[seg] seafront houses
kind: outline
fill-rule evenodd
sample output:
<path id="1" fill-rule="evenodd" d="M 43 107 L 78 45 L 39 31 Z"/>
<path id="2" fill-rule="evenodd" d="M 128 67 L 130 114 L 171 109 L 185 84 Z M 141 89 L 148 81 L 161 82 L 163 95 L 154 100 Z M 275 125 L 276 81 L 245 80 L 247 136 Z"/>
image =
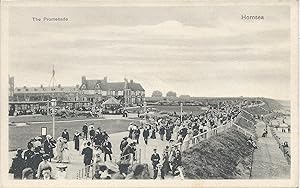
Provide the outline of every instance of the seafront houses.
<path id="1" fill-rule="evenodd" d="M 48 101 L 52 99 L 53 98 L 55 98 L 60 101 L 78 101 L 80 97 L 79 94 L 79 85 L 75 86 L 62 86 L 59 84 L 58 86 L 52 87 L 45 87 L 42 85 L 39 87 L 29 87 L 25 86 L 21 87 L 15 87 L 13 97 L 14 101 Z"/>
<path id="2" fill-rule="evenodd" d="M 123 82 L 108 82 L 106 77 L 102 80 L 87 80 L 85 76 L 83 76 L 81 85 L 71 86 L 62 86 L 59 84 L 53 87 L 46 87 L 42 85 L 35 87 L 29 87 L 25 86 L 21 87 L 15 87 L 14 81 L 14 77 L 9 77 L 9 105 L 10 111 L 31 109 L 49 106 L 49 101 L 54 98 L 57 100 L 57 106 L 63 105 L 69 106 L 73 108 L 78 108 L 78 107 L 95 105 L 98 106 L 111 97 L 115 98 L 119 101 L 121 105 L 132 106 L 142 105 L 145 100 L 145 91 L 141 84 L 137 83 L 132 80 L 128 82 L 125 78 Z"/>
<path id="3" fill-rule="evenodd" d="M 141 84 L 137 83 L 132 80 L 129 81 L 125 78 L 123 82 L 108 82 L 107 77 L 103 77 L 105 78 L 101 80 L 89 80 L 84 76 L 82 76 L 82 83 L 80 87 L 80 91 L 82 96 L 84 96 L 87 100 L 93 103 L 102 102 L 106 100 L 111 97 L 113 97 L 117 99 L 122 103 L 127 105 L 130 106 L 142 105 L 145 99 L 145 91 Z"/>

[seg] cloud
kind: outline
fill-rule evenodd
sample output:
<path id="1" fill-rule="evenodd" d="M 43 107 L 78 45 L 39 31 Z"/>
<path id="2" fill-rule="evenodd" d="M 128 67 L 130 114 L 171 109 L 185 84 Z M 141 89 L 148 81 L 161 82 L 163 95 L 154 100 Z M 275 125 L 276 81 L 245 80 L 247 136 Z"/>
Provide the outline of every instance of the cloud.
<path id="1" fill-rule="evenodd" d="M 120 80 L 126 75 L 145 84 L 146 90 L 151 94 L 152 90 L 174 90 L 182 94 L 186 91 L 195 96 L 220 94 L 220 90 L 211 86 L 218 85 L 229 87 L 234 86 L 238 96 L 247 94 L 247 91 L 254 94 L 255 86 L 262 88 L 268 88 L 273 91 L 274 80 L 278 80 L 283 88 L 289 85 L 289 20 L 272 18 L 263 22 L 242 22 L 239 17 L 224 19 L 221 13 L 213 24 L 188 24 L 175 19 L 169 19 L 156 23 L 147 24 L 143 23 L 123 25 L 102 25 L 91 22 L 83 27 L 79 24 L 61 25 L 42 26 L 36 25 L 22 33 L 15 33 L 10 36 L 10 73 L 26 79 L 16 78 L 17 84 L 28 84 L 37 83 L 36 78 L 44 81 L 48 79 L 49 68 L 53 63 L 58 68 L 57 74 L 62 82 L 71 85 L 76 79 L 78 83 L 82 75 L 97 77 L 107 76 L 115 80 Z M 287 97 L 289 92 L 283 93 L 279 92 L 271 94 L 267 89 L 258 89 L 256 95 L 265 95 Z M 235 94 L 233 90 L 226 89 L 225 95 Z M 209 88 L 203 92 L 202 87 Z M 195 89 L 194 85 L 201 88 Z M 265 79 L 264 83 L 260 79 Z"/>

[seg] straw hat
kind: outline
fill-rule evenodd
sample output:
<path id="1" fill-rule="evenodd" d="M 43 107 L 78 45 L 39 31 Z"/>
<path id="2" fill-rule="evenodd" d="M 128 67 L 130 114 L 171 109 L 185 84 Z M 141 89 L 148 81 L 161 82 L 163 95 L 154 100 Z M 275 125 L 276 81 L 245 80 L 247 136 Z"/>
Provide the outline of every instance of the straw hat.
<path id="1" fill-rule="evenodd" d="M 48 139 L 51 139 L 53 137 L 50 135 L 46 135 L 47 140 Z"/>
<path id="2" fill-rule="evenodd" d="M 66 169 L 67 167 L 68 166 L 62 163 L 61 163 L 55 167 L 58 167 L 56 168 L 62 169 Z"/>

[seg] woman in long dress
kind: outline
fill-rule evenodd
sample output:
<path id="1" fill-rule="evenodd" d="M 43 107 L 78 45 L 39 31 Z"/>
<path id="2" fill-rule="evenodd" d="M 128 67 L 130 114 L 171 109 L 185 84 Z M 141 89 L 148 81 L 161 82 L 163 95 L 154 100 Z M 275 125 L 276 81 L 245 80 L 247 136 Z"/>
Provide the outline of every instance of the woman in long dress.
<path id="1" fill-rule="evenodd" d="M 63 140 L 62 151 L 62 162 L 65 163 L 69 163 L 70 161 L 70 157 L 69 150 L 68 146 L 67 141 L 66 139 Z"/>
<path id="2" fill-rule="evenodd" d="M 178 125 L 175 125 L 173 131 L 173 132 L 171 140 L 177 141 L 178 139 L 178 135 L 179 129 Z"/>
<path id="3" fill-rule="evenodd" d="M 58 163 L 62 162 L 62 154 L 63 146 L 62 137 L 60 137 L 57 139 L 56 152 L 57 156 L 56 157 Z"/>

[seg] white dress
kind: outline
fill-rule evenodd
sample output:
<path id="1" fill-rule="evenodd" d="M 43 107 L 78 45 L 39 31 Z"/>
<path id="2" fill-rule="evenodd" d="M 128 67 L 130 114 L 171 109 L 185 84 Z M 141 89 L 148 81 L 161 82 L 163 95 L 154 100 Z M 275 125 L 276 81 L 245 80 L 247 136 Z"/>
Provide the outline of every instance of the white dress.
<path id="1" fill-rule="evenodd" d="M 63 143 L 62 159 L 62 162 L 65 163 L 69 163 L 70 161 L 70 156 L 67 143 Z"/>
<path id="2" fill-rule="evenodd" d="M 62 180 L 66 179 L 66 174 L 67 176 L 66 171 L 59 171 L 61 170 L 57 171 L 56 175 L 56 179 L 61 180 Z"/>

